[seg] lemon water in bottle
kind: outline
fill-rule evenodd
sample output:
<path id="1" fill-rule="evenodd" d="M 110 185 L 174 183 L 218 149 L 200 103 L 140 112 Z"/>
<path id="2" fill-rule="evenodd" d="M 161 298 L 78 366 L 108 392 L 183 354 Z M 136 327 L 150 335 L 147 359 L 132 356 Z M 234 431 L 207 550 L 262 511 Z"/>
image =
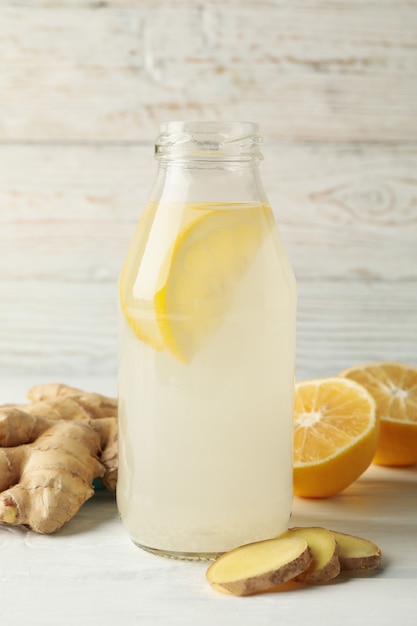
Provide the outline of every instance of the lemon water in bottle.
<path id="1" fill-rule="evenodd" d="M 292 505 L 292 439 L 296 293 L 294 277 L 259 176 L 260 142 L 256 125 L 249 123 L 170 122 L 163 124 L 156 143 L 157 175 L 147 206 L 143 210 L 120 276 L 119 451 L 118 507 L 125 527 L 136 545 L 154 552 L 179 558 L 206 559 L 248 542 L 274 537 L 286 529 Z"/>

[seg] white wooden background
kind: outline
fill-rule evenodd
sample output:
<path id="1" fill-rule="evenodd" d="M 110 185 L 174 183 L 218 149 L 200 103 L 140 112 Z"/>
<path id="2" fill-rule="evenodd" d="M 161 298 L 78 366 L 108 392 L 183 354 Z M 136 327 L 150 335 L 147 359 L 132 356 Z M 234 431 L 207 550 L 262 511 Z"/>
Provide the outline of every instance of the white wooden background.
<path id="1" fill-rule="evenodd" d="M 355 362 L 377 359 L 396 359 L 417 364 L 417 0 L 187 0 L 0 0 L 0 377 L 37 374 L 55 379 L 77 374 L 116 376 L 116 281 L 128 242 L 149 190 L 156 166 L 151 154 L 160 121 L 168 119 L 245 119 L 261 122 L 264 144 L 263 178 L 298 279 L 299 293 L 297 377 L 332 374 Z"/>

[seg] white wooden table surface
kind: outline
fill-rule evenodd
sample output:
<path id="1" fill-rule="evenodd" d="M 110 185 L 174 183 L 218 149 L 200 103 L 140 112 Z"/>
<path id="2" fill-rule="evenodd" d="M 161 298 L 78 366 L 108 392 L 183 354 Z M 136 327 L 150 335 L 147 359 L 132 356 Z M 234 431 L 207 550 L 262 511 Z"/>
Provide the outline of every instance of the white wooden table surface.
<path id="1" fill-rule="evenodd" d="M 371 467 L 360 479 L 337 498 L 315 501 L 295 498 L 291 525 L 320 525 L 370 538 L 382 548 L 383 564 L 381 571 L 341 578 L 329 584 L 243 598 L 227 596 L 212 590 L 205 579 L 206 564 L 175 561 L 149 554 L 136 547 L 129 539 L 118 517 L 114 495 L 101 491 L 85 504 L 73 520 L 52 536 L 42 536 L 21 528 L 0 527 L 0 595 L 2 624 L 45 626 L 102 625 L 139 626 L 258 626 L 280 624 L 287 626 L 350 626 L 391 625 L 415 626 L 417 613 L 417 469 L 394 469 Z M 23 393 L 34 381 L 33 377 L 1 381 L 0 402 L 24 400 Z M 70 379 L 72 383 L 100 391 L 114 392 L 115 379 L 94 379 L 85 377 Z"/>

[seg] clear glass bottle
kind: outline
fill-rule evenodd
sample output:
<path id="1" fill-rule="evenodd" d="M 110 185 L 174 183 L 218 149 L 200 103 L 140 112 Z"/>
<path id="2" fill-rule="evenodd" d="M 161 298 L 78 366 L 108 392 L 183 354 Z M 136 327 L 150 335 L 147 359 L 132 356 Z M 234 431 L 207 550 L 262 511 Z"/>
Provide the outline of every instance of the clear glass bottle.
<path id="1" fill-rule="evenodd" d="M 133 541 L 140 547 L 167 556 L 192 559 L 208 559 L 242 544 L 275 536 L 286 529 L 292 507 L 292 439 L 296 298 L 295 280 L 259 176 L 260 142 L 257 125 L 250 123 L 169 122 L 162 125 L 155 149 L 159 166 L 156 180 L 127 254 L 120 278 L 119 442 L 119 472 L 117 500 L 122 520 Z"/>

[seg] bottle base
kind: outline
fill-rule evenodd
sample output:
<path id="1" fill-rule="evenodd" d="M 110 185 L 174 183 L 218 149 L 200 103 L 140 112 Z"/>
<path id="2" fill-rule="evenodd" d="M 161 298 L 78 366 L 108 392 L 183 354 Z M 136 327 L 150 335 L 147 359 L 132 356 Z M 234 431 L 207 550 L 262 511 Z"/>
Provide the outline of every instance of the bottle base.
<path id="1" fill-rule="evenodd" d="M 163 550 L 146 546 L 135 541 L 133 542 L 136 546 L 150 553 L 163 557 L 178 560 L 202 562 L 208 562 L 213 561 L 217 558 L 222 554 L 221 552 L 215 553 L 206 552 L 200 553 L 176 551 Z"/>

